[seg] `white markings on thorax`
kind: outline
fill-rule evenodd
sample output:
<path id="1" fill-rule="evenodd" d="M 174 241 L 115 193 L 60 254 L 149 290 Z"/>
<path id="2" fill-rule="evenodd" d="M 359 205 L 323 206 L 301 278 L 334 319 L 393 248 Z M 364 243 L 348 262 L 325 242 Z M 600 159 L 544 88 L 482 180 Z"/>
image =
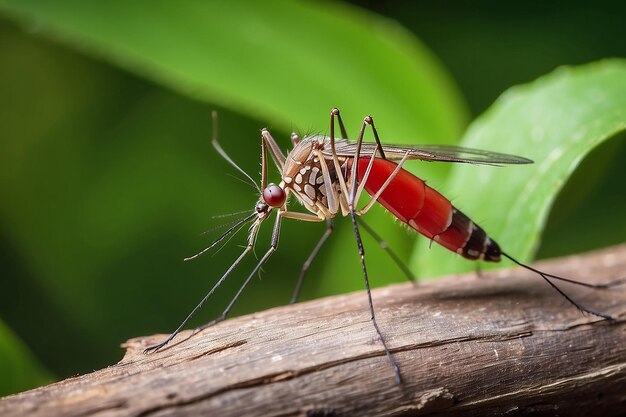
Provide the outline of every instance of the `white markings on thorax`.
<path id="1" fill-rule="evenodd" d="M 287 158 L 288 161 L 283 170 L 283 179 L 286 187 L 291 188 L 303 201 L 312 206 L 319 205 L 328 208 L 328 190 L 322 170 L 319 151 L 323 149 L 326 144 L 323 139 L 314 139 L 313 145 L 308 138 L 305 138 L 297 144 Z M 333 190 L 338 190 L 339 184 L 333 161 L 329 158 L 325 158 L 326 165 Z M 339 161 L 342 165 L 346 163 L 346 158 L 340 157 Z"/>

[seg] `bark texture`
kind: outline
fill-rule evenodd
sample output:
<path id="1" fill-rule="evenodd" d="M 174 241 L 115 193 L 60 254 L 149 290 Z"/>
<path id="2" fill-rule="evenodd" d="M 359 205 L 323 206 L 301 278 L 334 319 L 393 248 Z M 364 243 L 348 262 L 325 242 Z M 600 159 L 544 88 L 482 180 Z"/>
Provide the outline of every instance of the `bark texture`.
<path id="1" fill-rule="evenodd" d="M 378 322 L 401 369 L 403 385 L 396 385 L 390 366 L 370 320 L 364 291 L 287 306 L 228 320 L 188 338 L 190 331 L 179 335 L 167 349 L 145 356 L 142 349 L 162 339 L 162 335 L 137 338 L 124 343 L 127 352 L 119 364 L 0 400 L 0 416 L 189 416 L 206 415 L 237 416 L 450 415 L 620 415 L 626 412 L 626 284 L 600 291 L 559 283 L 570 296 L 586 306 L 609 314 L 618 319 L 613 323 L 580 313 L 535 274 L 519 268 L 459 276 L 414 285 L 404 284 L 373 290 Z M 549 272 L 592 283 L 602 283 L 626 276 L 626 244 L 598 252 L 540 263 L 536 266 Z"/>

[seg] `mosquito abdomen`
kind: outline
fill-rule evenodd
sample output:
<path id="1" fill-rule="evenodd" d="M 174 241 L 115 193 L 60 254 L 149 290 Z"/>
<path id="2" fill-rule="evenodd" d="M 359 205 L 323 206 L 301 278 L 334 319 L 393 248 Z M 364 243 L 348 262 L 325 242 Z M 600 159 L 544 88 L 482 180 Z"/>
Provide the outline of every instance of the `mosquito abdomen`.
<path id="1" fill-rule="evenodd" d="M 449 200 L 428 185 L 422 180 L 405 170 L 401 169 L 381 194 L 377 201 L 398 218 L 425 236 L 446 248 L 459 254 L 468 259 L 480 259 L 496 262 L 500 260 L 501 251 L 497 243 L 488 237 L 484 230 L 463 213 L 452 205 Z M 364 188 L 371 195 L 375 195 L 395 169 L 397 164 L 387 160 L 376 158 L 373 163 L 370 173 Z M 361 182 L 370 162 L 370 157 L 364 157 L 359 159 L 358 176 Z"/>

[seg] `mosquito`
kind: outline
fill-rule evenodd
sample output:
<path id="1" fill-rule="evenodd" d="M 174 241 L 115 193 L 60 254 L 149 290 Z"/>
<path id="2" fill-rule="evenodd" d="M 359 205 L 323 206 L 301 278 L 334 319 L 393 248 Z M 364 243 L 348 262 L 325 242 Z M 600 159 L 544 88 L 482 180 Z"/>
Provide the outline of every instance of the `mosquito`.
<path id="1" fill-rule="evenodd" d="M 261 130 L 261 177 L 260 186 L 228 156 L 217 140 L 216 113 L 213 112 L 213 146 L 222 157 L 245 176 L 259 192 L 259 199 L 250 213 L 234 223 L 208 247 L 186 260 L 195 258 L 211 249 L 245 225 L 250 224 L 246 247 L 205 296 L 172 333 L 162 342 L 145 349 L 145 353 L 159 350 L 171 341 L 249 253 L 253 251 L 259 228 L 276 211 L 270 245 L 220 316 L 195 330 L 194 334 L 225 319 L 236 301 L 252 279 L 278 248 L 282 218 L 314 222 L 326 222 L 326 230 L 303 265 L 290 303 L 296 301 L 309 266 L 333 231 L 333 219 L 339 214 L 350 217 L 359 254 L 368 301 L 371 321 L 393 370 L 396 382 L 402 383 L 400 370 L 377 323 L 359 224 L 376 239 L 411 279 L 411 272 L 372 229 L 358 217 L 368 212 L 377 201 L 400 220 L 432 241 L 468 259 L 499 262 L 503 256 L 518 265 L 537 274 L 578 310 L 611 321 L 615 319 L 610 315 L 590 309 L 576 302 L 551 280 L 557 280 L 592 288 L 605 288 L 622 283 L 622 280 L 604 284 L 590 284 L 547 273 L 520 262 L 508 254 L 478 225 L 452 205 L 450 201 L 423 181 L 402 168 L 407 160 L 435 161 L 493 165 L 533 163 L 530 159 L 490 151 L 441 145 L 422 145 L 416 146 L 382 145 L 372 117 L 367 115 L 363 121 L 356 142 L 349 140 L 339 109 L 331 109 L 329 136 L 313 135 L 301 137 L 295 133 L 290 137 L 294 148 L 285 155 L 267 129 Z M 268 153 L 281 174 L 280 184 L 267 183 Z M 308 212 L 290 210 L 287 206 L 291 194 Z M 370 197 L 362 208 L 356 207 L 364 189 Z M 368 125 L 376 142 L 364 142 L 363 138 Z M 335 138 L 335 123 L 340 128 L 341 138 Z"/>

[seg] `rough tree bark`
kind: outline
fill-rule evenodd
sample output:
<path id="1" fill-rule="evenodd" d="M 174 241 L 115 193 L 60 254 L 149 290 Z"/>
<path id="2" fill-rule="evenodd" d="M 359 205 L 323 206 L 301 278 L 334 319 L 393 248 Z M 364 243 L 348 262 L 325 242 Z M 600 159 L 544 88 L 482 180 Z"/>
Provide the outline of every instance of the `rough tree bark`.
<path id="1" fill-rule="evenodd" d="M 161 339 L 161 335 L 133 339 L 124 344 L 127 353 L 118 364 L 83 376 L 76 377 L 0 400 L 0 416 L 75 416 L 266 415 L 293 416 L 466 414 L 480 416 L 501 414 L 572 415 L 618 415 L 626 412 L 626 284 L 606 290 L 592 290 L 564 284 L 563 288 L 579 302 L 617 317 L 613 324 L 579 312 L 531 272 L 518 269 L 450 277 L 413 286 L 409 284 L 395 285 L 373 291 L 379 323 L 400 366 L 404 382 L 398 386 L 370 321 L 365 293 L 360 292 L 277 308 L 223 322 L 188 339 L 189 331 L 178 337 L 170 347 L 155 354 L 143 355 L 143 348 Z M 606 282 L 626 275 L 626 244 L 599 252 L 540 263 L 541 269 L 589 282 Z"/>

